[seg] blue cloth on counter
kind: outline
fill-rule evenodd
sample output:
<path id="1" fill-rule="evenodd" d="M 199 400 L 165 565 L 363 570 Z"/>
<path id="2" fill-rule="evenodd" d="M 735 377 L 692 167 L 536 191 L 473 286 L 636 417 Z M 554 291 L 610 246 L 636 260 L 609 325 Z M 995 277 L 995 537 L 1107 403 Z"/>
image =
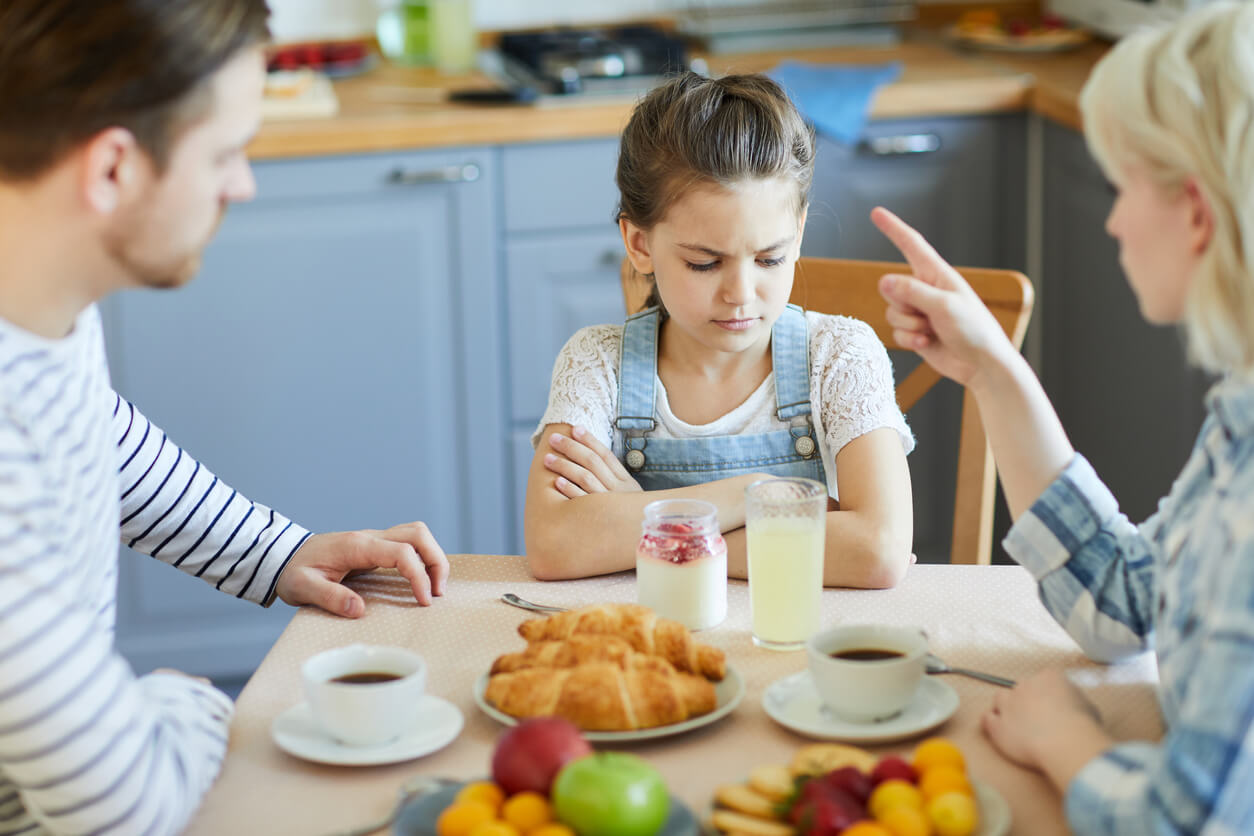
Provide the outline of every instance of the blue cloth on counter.
<path id="1" fill-rule="evenodd" d="M 785 61 L 766 73 L 785 89 L 802 115 L 813 123 L 819 133 L 846 144 L 853 144 L 860 139 L 867 120 L 870 102 L 877 88 L 898 78 L 902 70 L 901 62 L 872 65 L 807 64 L 795 61 Z"/>

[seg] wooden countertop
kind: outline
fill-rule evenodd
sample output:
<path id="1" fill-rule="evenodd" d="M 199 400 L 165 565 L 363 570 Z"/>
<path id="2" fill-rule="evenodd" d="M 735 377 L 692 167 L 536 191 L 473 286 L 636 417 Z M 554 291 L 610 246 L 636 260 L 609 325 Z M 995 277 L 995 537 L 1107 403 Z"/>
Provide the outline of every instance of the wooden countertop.
<path id="1" fill-rule="evenodd" d="M 334 84 L 341 108 L 335 117 L 267 121 L 249 149 L 253 159 L 261 159 L 616 136 L 622 130 L 634 101 L 626 97 L 609 100 L 576 100 L 532 106 L 484 106 L 446 102 L 448 90 L 492 85 L 483 75 L 442 76 L 429 69 L 396 66 L 385 62 L 373 71 Z M 904 62 L 901 79 L 880 89 L 872 103 L 872 118 L 986 114 L 1031 109 L 1073 128 L 1079 128 L 1078 93 L 1091 68 L 1110 46 L 1098 42 L 1071 52 L 1043 55 L 1015 55 L 957 51 L 931 32 L 911 32 L 903 43 L 892 47 L 842 48 L 705 57 L 712 73 L 767 71 L 786 58 L 818 63 L 853 63 Z"/>

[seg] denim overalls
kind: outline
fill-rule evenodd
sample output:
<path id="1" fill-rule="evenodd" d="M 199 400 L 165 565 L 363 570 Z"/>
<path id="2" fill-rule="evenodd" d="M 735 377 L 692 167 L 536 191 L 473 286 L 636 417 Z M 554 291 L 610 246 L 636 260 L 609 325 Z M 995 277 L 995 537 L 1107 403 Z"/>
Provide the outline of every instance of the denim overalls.
<path id="1" fill-rule="evenodd" d="M 656 425 L 654 413 L 658 336 L 661 318 L 656 306 L 628 318 L 624 324 L 619 371 L 618 413 L 615 423 L 614 452 L 645 491 L 689 486 L 749 473 L 766 472 L 779 476 L 806 477 L 827 484 L 810 414 L 808 331 L 804 313 L 796 305 L 788 305 L 773 327 L 771 342 L 773 370 L 775 377 L 777 417 L 791 425 L 786 429 L 757 434 L 677 439 L 648 437 Z"/>

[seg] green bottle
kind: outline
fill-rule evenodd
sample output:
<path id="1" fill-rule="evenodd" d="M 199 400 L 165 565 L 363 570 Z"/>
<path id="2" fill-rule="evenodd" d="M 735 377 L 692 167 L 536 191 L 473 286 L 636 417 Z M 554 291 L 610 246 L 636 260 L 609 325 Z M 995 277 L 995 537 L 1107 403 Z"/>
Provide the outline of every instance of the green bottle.
<path id="1" fill-rule="evenodd" d="M 419 65 L 432 63 L 430 12 L 428 0 L 386 0 L 377 22 L 376 33 L 380 48 L 384 55 L 396 62 Z"/>

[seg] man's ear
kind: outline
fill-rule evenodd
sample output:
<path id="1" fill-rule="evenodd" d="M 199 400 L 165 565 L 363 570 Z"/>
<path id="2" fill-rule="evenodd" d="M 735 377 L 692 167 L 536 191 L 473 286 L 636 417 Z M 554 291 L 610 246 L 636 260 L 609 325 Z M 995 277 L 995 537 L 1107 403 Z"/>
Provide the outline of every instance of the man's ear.
<path id="1" fill-rule="evenodd" d="M 637 272 L 643 275 L 649 275 L 654 272 L 653 261 L 650 253 L 648 238 L 646 231 L 625 218 L 620 216 L 619 225 L 627 256 Z"/>
<path id="2" fill-rule="evenodd" d="M 126 203 L 150 176 L 151 165 L 146 154 L 130 131 L 120 127 L 110 127 L 91 137 L 81 151 L 80 194 L 87 207 L 96 214 L 107 215 Z"/>
<path id="3" fill-rule="evenodd" d="M 1209 202 L 1201 190 L 1195 178 L 1189 178 L 1184 184 L 1184 193 L 1189 209 L 1189 237 L 1191 249 L 1194 255 L 1199 256 L 1207 250 L 1214 234 L 1214 214 Z"/>

